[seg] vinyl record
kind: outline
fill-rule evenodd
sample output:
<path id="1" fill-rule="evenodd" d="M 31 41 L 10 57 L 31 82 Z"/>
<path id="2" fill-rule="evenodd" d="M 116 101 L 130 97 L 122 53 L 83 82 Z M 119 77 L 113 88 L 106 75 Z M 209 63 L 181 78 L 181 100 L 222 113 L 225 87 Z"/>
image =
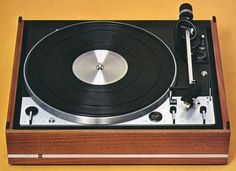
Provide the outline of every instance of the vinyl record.
<path id="1" fill-rule="evenodd" d="M 171 51 L 165 43 L 159 38 L 153 34 L 139 27 L 123 23 L 115 22 L 95 21 L 84 22 L 68 26 L 53 32 L 41 39 L 29 52 L 24 65 L 24 77 L 27 89 L 34 100 L 42 107 L 49 112 L 61 118 L 74 122 L 88 124 L 110 124 L 130 120 L 141 116 L 151 111 L 157 107 L 167 98 L 167 94 L 170 86 L 174 85 L 177 70 L 175 59 Z"/>

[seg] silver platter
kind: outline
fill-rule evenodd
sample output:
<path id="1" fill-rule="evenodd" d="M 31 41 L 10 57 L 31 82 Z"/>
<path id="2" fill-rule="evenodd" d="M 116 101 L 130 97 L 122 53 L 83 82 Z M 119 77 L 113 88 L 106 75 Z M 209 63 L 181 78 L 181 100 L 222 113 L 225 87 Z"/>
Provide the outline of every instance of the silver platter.
<path id="1" fill-rule="evenodd" d="M 86 52 L 77 57 L 73 63 L 72 68 L 72 70 L 75 76 L 82 81 L 93 85 L 105 85 L 113 83 L 123 78 L 127 72 L 128 68 L 128 65 L 125 59 L 120 55 L 112 51 L 108 50 L 104 50 L 100 49 L 102 50 L 94 50 Z"/>

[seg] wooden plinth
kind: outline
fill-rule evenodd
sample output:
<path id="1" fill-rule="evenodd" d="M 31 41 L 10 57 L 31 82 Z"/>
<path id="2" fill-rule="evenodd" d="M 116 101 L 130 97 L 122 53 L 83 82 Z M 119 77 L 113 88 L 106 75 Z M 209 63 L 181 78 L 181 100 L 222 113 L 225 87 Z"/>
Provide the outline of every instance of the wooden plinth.
<path id="1" fill-rule="evenodd" d="M 24 22 L 20 17 L 19 21 L 14 62 L 13 68 L 12 81 L 9 104 L 6 132 L 8 154 L 10 164 L 226 164 L 228 159 L 228 154 L 230 134 L 229 124 L 223 79 L 217 30 L 215 17 L 211 23 L 214 50 L 221 109 L 223 124 L 223 129 L 212 130 L 156 130 L 152 129 L 142 130 L 121 130 L 117 129 L 97 130 L 17 130 L 12 128 L 13 122 L 19 64 L 21 49 L 22 37 Z"/>

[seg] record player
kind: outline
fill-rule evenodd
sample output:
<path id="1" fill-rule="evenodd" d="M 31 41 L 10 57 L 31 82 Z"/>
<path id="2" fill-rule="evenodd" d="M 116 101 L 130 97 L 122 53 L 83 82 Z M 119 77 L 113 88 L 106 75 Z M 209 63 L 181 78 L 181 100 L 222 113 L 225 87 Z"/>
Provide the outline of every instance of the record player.
<path id="1" fill-rule="evenodd" d="M 190 4 L 181 4 L 179 14 L 179 19 L 170 21 L 163 20 L 141 21 L 56 21 L 24 20 L 19 16 L 17 37 L 6 131 L 9 164 L 15 164 L 223 164 L 227 163 L 230 133 L 230 123 L 228 118 L 216 22 L 216 16 L 210 20 L 193 20 L 192 8 Z"/>

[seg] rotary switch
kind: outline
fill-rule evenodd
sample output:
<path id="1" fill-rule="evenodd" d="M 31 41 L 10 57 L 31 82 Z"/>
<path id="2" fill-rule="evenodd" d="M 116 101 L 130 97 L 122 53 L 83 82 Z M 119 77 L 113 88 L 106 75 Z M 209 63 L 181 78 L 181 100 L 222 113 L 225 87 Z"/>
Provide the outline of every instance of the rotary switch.
<path id="1" fill-rule="evenodd" d="M 29 124 L 32 125 L 33 119 L 33 115 L 34 117 L 37 113 L 38 115 L 38 108 L 33 106 L 29 106 L 31 107 L 27 107 L 25 110 L 25 112 L 29 117 Z"/>

